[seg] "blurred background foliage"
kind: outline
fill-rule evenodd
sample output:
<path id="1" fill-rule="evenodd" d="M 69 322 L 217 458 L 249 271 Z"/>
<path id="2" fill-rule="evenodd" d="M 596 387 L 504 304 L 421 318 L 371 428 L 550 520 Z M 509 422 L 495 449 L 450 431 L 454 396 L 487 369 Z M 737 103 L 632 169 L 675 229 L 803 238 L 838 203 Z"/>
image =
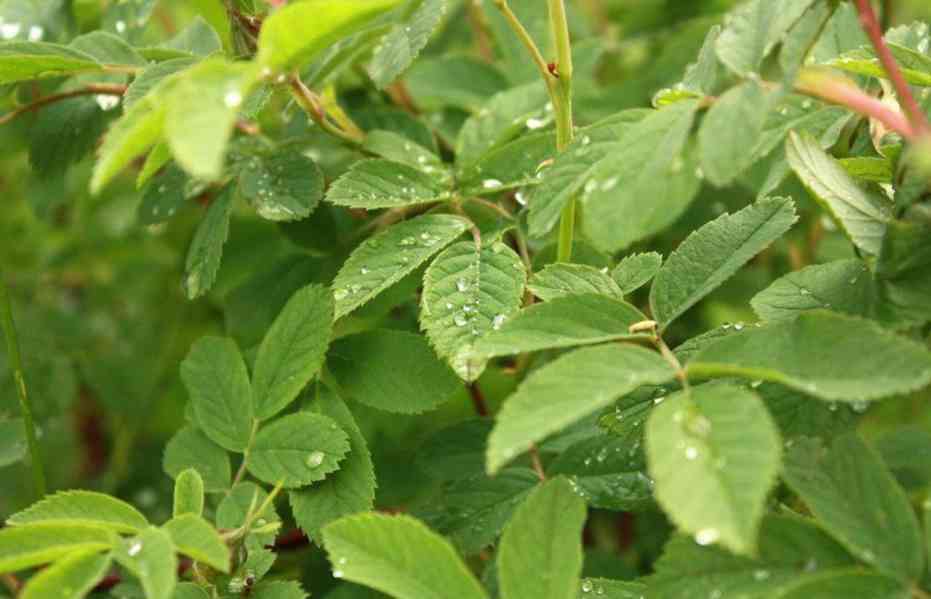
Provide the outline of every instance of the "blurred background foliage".
<path id="1" fill-rule="evenodd" d="M 178 379 L 178 365 L 194 339 L 206 333 L 232 334 L 248 354 L 292 291 L 310 280 L 328 283 L 352 247 L 355 222 L 346 211 L 322 205 L 308 221 L 278 227 L 243 209 L 234 219 L 217 283 L 205 298 L 189 303 L 181 290 L 185 253 L 204 208 L 192 200 L 168 223 L 144 226 L 136 214 L 143 195 L 128 175 L 95 198 L 87 193 L 93 151 L 68 169 L 71 153 L 86 151 L 87 130 L 78 130 L 62 106 L 31 113 L 0 128 L 0 272 L 11 287 L 30 388 L 41 424 L 41 441 L 53 488 L 85 487 L 115 493 L 133 502 L 157 520 L 170 515 L 171 481 L 161 470 L 164 442 L 183 424 L 186 395 Z M 654 92 L 679 80 L 687 64 L 693 61 L 709 28 L 736 2 L 732 0 L 574 0 L 572 15 L 580 67 L 595 73 L 578 88 L 577 113 L 582 124 L 629 107 L 647 107 Z M 157 43 L 174 35 L 199 16 L 212 25 L 228 47 L 232 43 L 221 0 L 0 0 L 0 36 L 8 40 L 38 35 L 48 41 L 62 41 L 99 27 L 120 34 L 136 44 Z M 748 300 L 776 277 L 805 264 L 847 257 L 851 246 L 840 236 L 811 217 L 669 331 L 673 343 L 729 322 L 754 320 Z M 413 502 L 428 476 L 409 465 L 409 457 L 426 435 L 472 412 L 466 390 L 461 397 L 424 416 L 401 417 L 359 408 L 358 416 L 376 456 L 380 507 L 397 507 Z M 586 574 L 622 578 L 633 573 L 637 561 L 656 555 L 662 543 L 663 517 L 649 512 L 633 519 L 594 515 Z M 23 451 L 2 432 L 19 411 L 4 353 L 0 355 L 0 515 L 19 509 L 31 501 L 27 467 L 17 460 Z M 418 105 L 429 108 L 436 90 L 423 73 L 431 55 L 454 53 L 481 55 L 481 40 L 475 36 L 469 8 L 459 0 L 441 32 L 405 80 Z M 688 232 L 726 210 L 746 205 L 755 193 L 737 186 L 723 190 L 707 188 L 677 225 L 643 246 L 668 254 Z M 360 124 L 375 122 L 392 110 L 391 99 L 377 92 L 357 72 L 348 71 L 335 81 L 342 102 Z M 862 426 L 878 435 L 893 424 L 931 425 L 921 396 L 871 409 Z M 388 326 L 417 330 L 415 308 L 389 298 L 366 308 L 344 327 Z M 307 134 L 306 118 L 283 98 L 264 109 L 258 119 L 264 130 Z M 318 135 L 308 149 L 330 177 L 355 156 Z M 502 69 L 512 77 L 534 77 L 534 70 L 506 31 L 500 47 Z M 0 112 L 55 88 L 55 80 L 0 89 Z M 891 0 L 892 24 L 931 19 L 931 4 L 926 0 Z M 506 370 L 490 368 L 481 383 L 493 408 L 515 386 Z M 425 111 L 424 120 L 439 133 L 457 127 L 466 113 L 460 107 Z M 96 111 L 97 118 L 79 122 L 102 133 L 117 113 L 89 100 L 72 108 Z M 581 246 L 579 260 L 601 267 L 614 259 Z M 599 557 L 631 543 L 637 544 L 627 564 Z M 493 35 L 503 27 L 487 0 L 488 28 Z M 931 477 L 931 473 L 904 472 L 903 476 Z M 532 0 L 512 2 L 519 11 Z M 896 457 L 893 443 L 885 451 Z"/>

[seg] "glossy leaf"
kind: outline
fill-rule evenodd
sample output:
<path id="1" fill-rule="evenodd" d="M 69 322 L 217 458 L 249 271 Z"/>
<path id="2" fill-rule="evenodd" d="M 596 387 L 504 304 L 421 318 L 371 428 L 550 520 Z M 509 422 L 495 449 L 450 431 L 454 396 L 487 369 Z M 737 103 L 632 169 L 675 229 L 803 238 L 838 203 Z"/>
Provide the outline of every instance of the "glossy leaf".
<path id="1" fill-rule="evenodd" d="M 53 597 L 63 599 L 80 599 L 86 596 L 106 573 L 111 561 L 109 554 L 101 554 L 97 552 L 83 552 L 77 551 L 59 560 L 30 579 L 19 595 L 22 599 L 48 599 Z"/>
<path id="2" fill-rule="evenodd" d="M 19 526 L 37 523 L 69 525 L 74 524 L 93 526 L 105 528 L 121 533 L 135 533 L 149 525 L 146 519 L 136 508 L 125 502 L 100 492 L 79 491 L 62 491 L 47 497 L 25 509 L 8 517 L 6 521 L 9 526 Z"/>

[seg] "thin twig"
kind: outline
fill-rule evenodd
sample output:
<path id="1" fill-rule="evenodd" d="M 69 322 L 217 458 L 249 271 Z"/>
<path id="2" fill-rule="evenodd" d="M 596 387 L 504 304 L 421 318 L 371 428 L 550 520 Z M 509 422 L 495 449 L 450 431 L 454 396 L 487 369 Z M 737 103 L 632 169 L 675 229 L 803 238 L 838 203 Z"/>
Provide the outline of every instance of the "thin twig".
<path id="1" fill-rule="evenodd" d="M 534 471 L 542 482 L 546 480 L 545 471 L 543 467 L 538 448 L 535 444 L 532 444 L 529 450 L 529 454 L 531 459 L 531 464 Z"/>
<path id="2" fill-rule="evenodd" d="M 36 434 L 31 402 L 27 392 L 25 376 L 18 338 L 12 311 L 11 302 L 5 281 L 0 272 L 0 321 L 6 341 L 8 368 L 12 371 L 17 390 L 30 459 L 35 491 L 38 498 L 44 497 L 46 493 L 46 478 Z"/>
<path id="3" fill-rule="evenodd" d="M 0 117 L 0 125 L 3 125 L 23 114 L 37 110 L 47 105 L 71 98 L 87 95 L 108 95 L 121 96 L 125 94 L 127 86 L 119 84 L 90 84 L 82 88 L 50 95 L 38 99 L 28 104 L 22 106 Z"/>
<path id="4" fill-rule="evenodd" d="M 861 25 L 871 42 L 881 63 L 888 75 L 896 91 L 899 101 L 908 117 L 915 132 L 920 135 L 928 133 L 931 128 L 926 117 L 922 111 L 911 90 L 889 47 L 884 40 L 882 29 L 869 0 L 856 0 L 856 5 L 859 15 Z"/>
<path id="5" fill-rule="evenodd" d="M 477 381 L 470 383 L 467 386 L 476 414 L 481 417 L 488 417 L 489 412 L 485 398 L 479 386 Z"/>
<path id="6" fill-rule="evenodd" d="M 324 131 L 354 146 L 361 145 L 365 137 L 357 132 L 350 132 L 339 127 L 330 122 L 321 99 L 302 82 L 297 76 L 291 78 L 290 83 L 295 99 L 313 121 L 319 125 Z"/>
<path id="7" fill-rule="evenodd" d="M 555 94 L 554 88 L 555 78 L 549 70 L 547 63 L 531 35 L 523 25 L 506 0 L 494 0 L 495 4 L 504 17 L 508 24 L 528 51 L 535 65 L 540 73 L 550 92 L 551 96 Z"/>

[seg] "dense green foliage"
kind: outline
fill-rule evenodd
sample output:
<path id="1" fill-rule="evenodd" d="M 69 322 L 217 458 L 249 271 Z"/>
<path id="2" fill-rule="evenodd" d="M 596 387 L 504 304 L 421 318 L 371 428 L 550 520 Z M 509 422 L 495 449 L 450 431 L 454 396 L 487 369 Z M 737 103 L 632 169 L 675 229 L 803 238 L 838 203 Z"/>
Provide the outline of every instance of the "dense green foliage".
<path id="1" fill-rule="evenodd" d="M 931 354 L 931 8 L 916 0 L 543 0 L 0 0 L 0 321 L 6 343 L 0 357 L 0 598 L 255 599 L 489 599 L 928 598 L 931 594 Z"/>

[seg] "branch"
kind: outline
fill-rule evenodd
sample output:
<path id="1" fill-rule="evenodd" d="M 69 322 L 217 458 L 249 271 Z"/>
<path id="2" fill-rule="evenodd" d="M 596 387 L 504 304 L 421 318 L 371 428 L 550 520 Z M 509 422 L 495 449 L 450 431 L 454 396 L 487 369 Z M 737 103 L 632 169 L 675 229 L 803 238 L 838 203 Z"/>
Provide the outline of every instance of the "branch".
<path id="1" fill-rule="evenodd" d="M 75 97 L 87 95 L 110 95 L 121 96 L 125 94 L 127 86 L 119 84 L 90 84 L 82 88 L 46 96 L 38 99 L 29 104 L 20 107 L 0 117 L 0 125 L 3 125 L 23 114 L 37 110 L 47 105 Z"/>
<path id="2" fill-rule="evenodd" d="M 854 112 L 878 120 L 889 129 L 898 133 L 910 141 L 917 138 L 918 134 L 912 124 L 902 113 L 863 91 L 847 79 L 808 69 L 801 72 L 796 83 L 796 91 L 825 101 L 845 107 Z"/>
<path id="3" fill-rule="evenodd" d="M 928 121 L 917 102 L 903 74 L 883 37 L 883 32 L 875 13 L 869 0 L 856 0 L 856 5 L 862 27 L 870 39 L 878 57 L 893 84 L 901 104 L 916 134 L 922 135 L 931 132 Z"/>

